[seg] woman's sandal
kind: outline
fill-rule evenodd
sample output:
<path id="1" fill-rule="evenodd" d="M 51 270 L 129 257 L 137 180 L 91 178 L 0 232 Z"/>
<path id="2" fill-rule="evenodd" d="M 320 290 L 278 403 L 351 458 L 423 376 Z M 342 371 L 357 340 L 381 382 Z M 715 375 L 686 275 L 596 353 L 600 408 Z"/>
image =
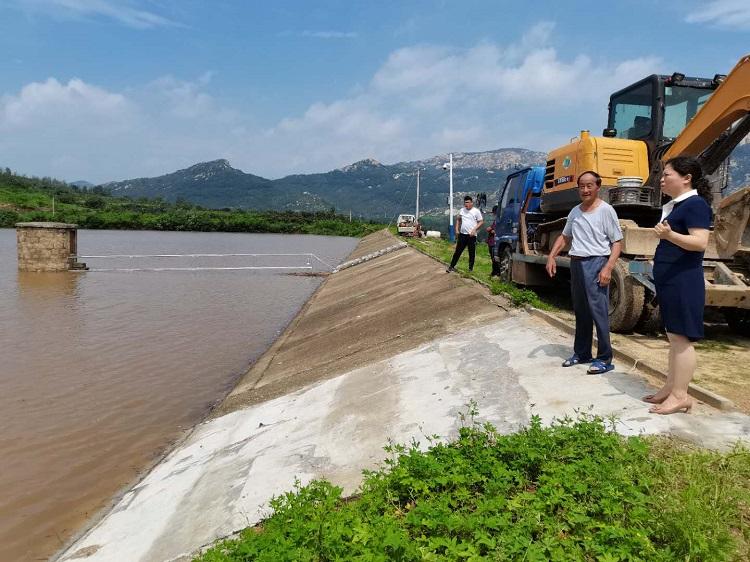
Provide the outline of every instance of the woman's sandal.
<path id="1" fill-rule="evenodd" d="M 595 359 L 592 363 L 591 367 L 587 370 L 587 374 L 598 375 L 603 374 L 610 371 L 614 369 L 614 365 L 610 363 L 605 363 L 599 359 Z"/>
<path id="2" fill-rule="evenodd" d="M 592 359 L 585 360 L 581 360 L 577 355 L 573 355 L 567 359 L 562 363 L 562 367 L 569 367 L 582 363 L 590 363 Z"/>

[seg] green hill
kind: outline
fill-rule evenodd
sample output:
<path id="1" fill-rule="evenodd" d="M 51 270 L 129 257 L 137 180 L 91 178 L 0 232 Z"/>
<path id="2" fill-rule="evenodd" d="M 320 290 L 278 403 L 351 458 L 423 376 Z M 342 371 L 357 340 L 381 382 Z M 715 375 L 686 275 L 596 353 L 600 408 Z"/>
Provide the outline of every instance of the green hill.
<path id="1" fill-rule="evenodd" d="M 313 212 L 222 210 L 208 209 L 183 201 L 171 203 L 159 198 L 153 199 L 141 198 L 135 199 L 113 196 L 102 186 L 84 189 L 49 178 L 29 178 L 11 173 L 7 168 L 0 172 L 0 227 L 11 228 L 18 222 L 43 221 L 58 221 L 78 224 L 80 228 L 101 229 L 175 230 L 205 231 L 298 233 L 361 236 L 382 228 L 379 224 L 356 220 L 351 221 L 329 209 Z"/>

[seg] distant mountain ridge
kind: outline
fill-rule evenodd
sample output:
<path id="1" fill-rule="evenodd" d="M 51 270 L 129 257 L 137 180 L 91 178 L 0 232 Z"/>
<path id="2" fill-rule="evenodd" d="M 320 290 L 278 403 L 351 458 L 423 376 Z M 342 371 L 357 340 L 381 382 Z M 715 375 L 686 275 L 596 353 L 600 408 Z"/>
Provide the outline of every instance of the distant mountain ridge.
<path id="1" fill-rule="evenodd" d="M 425 211 L 446 208 L 448 189 L 448 173 L 442 167 L 449 155 L 438 155 L 428 159 L 387 165 L 370 158 L 324 173 L 291 175 L 273 181 L 234 168 L 224 159 L 201 163 L 156 178 L 140 178 L 103 184 L 112 194 L 130 197 L 161 197 L 171 202 L 183 199 L 209 208 L 241 208 L 307 211 L 327 210 L 333 207 L 340 212 L 371 218 L 384 218 L 414 207 L 416 196 L 416 169 L 421 169 L 420 206 Z M 463 193 L 485 192 L 489 195 L 496 194 L 508 174 L 518 168 L 543 163 L 546 154 L 519 148 L 508 148 L 484 152 L 454 153 L 454 190 L 456 197 Z"/>
<path id="2" fill-rule="evenodd" d="M 341 213 L 351 213 L 356 216 L 385 219 L 414 208 L 416 196 L 416 170 L 421 169 L 420 208 L 422 212 L 441 213 L 447 208 L 448 172 L 442 168 L 450 156 L 444 154 L 421 160 L 384 164 L 370 157 L 329 172 L 309 174 L 297 174 L 271 180 L 233 168 L 226 158 L 203 163 L 154 178 L 141 178 L 103 184 L 113 194 L 134 198 L 145 197 L 161 197 L 170 202 L 184 200 L 210 208 L 242 208 L 264 210 L 320 211 L 334 208 Z M 454 153 L 454 206 L 460 205 L 463 194 L 487 193 L 489 207 L 494 202 L 507 176 L 515 170 L 528 166 L 544 164 L 547 154 L 521 148 L 504 148 L 485 152 Z M 737 147 L 730 160 L 730 190 L 750 183 L 750 143 Z"/>

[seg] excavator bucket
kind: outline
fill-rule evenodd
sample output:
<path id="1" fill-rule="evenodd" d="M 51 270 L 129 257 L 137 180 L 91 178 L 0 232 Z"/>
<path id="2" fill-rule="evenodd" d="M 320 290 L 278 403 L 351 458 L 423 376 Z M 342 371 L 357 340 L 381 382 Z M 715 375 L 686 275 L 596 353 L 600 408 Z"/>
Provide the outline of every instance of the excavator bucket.
<path id="1" fill-rule="evenodd" d="M 722 199 L 718 206 L 714 222 L 714 239 L 718 256 L 723 259 L 730 259 L 739 251 L 750 252 L 750 186 L 747 186 Z"/>

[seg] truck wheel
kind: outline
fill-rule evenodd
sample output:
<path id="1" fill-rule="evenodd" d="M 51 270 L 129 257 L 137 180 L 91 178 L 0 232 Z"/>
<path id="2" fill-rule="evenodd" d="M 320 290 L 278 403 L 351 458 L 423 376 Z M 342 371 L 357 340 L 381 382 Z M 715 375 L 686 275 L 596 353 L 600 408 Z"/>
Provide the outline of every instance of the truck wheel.
<path id="1" fill-rule="evenodd" d="M 631 332 L 640 318 L 644 306 L 645 288 L 629 275 L 627 260 L 618 259 L 613 269 L 610 284 L 610 298 L 609 309 L 610 329 L 615 332 Z"/>
<path id="2" fill-rule="evenodd" d="M 659 334 L 662 330 L 662 325 L 660 311 L 658 304 L 646 302 L 643 307 L 643 309 L 639 319 L 635 327 L 635 330 L 644 334 Z"/>
<path id="3" fill-rule="evenodd" d="M 511 250 L 508 246 L 504 246 L 501 253 L 499 261 L 499 279 L 504 282 L 508 283 L 512 283 L 512 254 Z"/>
<path id="4" fill-rule="evenodd" d="M 734 308 L 724 309 L 724 315 L 731 330 L 735 333 L 743 336 L 750 337 L 750 310 Z"/>

